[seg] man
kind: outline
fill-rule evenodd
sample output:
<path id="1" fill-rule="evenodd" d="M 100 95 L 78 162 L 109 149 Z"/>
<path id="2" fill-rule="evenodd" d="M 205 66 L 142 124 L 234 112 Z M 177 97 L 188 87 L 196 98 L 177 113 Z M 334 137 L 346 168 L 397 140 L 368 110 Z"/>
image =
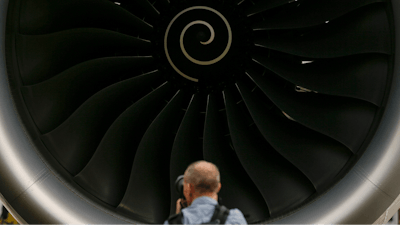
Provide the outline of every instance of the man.
<path id="1" fill-rule="evenodd" d="M 182 215 L 181 223 L 186 224 L 194 224 L 209 223 L 213 216 L 216 208 L 218 197 L 218 192 L 221 190 L 220 175 L 218 168 L 212 163 L 204 161 L 197 161 L 188 166 L 184 174 L 183 191 L 186 201 L 179 199 L 176 204 L 176 211 L 177 215 L 170 217 L 169 221 L 175 221 L 181 211 L 181 205 L 187 205 L 187 208 L 182 209 Z M 236 209 L 231 209 L 226 219 L 225 224 L 248 224 L 240 210 Z M 167 219 L 164 224 L 169 224 Z"/>

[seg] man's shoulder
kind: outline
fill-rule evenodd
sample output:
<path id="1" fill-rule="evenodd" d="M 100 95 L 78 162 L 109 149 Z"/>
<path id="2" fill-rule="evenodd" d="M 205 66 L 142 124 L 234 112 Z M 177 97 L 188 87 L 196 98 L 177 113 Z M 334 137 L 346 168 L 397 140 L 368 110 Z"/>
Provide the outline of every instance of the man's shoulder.
<path id="1" fill-rule="evenodd" d="M 228 218 L 227 219 L 226 224 L 247 224 L 247 222 L 243 214 L 239 209 L 235 208 L 234 209 L 230 209 Z"/>

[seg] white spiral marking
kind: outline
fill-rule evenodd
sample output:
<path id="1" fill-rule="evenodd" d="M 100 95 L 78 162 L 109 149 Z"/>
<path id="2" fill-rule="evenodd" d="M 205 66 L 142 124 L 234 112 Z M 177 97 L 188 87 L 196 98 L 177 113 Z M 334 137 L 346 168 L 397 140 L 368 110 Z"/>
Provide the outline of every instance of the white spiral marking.
<path id="1" fill-rule="evenodd" d="M 209 23 L 200 20 L 194 21 L 185 26 L 181 33 L 180 40 L 180 46 L 183 53 L 190 61 L 196 64 L 201 65 L 210 65 L 216 63 L 226 56 L 231 46 L 232 42 L 232 32 L 229 23 L 223 15 L 214 9 L 206 6 L 195 6 L 186 9 L 177 14 L 171 21 L 167 28 L 165 35 L 164 42 L 164 47 L 167 58 L 169 62 L 175 71 L 185 78 L 198 83 L 198 79 L 189 76 L 185 74 L 176 67 L 169 56 L 167 43 L 169 30 L 176 19 L 183 14 L 191 10 L 198 9 L 202 9 L 211 11 L 218 15 L 224 22 L 226 24 L 228 32 L 228 42 L 226 47 L 223 53 L 215 59 L 207 61 L 203 61 L 197 60 L 193 58 L 187 53 L 183 43 L 183 40 L 186 30 L 195 24 L 202 24 L 208 27 L 211 33 L 210 39 L 205 42 L 200 42 L 201 44 L 206 45 L 210 44 L 214 40 L 215 34 L 213 27 Z"/>
<path id="2" fill-rule="evenodd" d="M 215 35 L 215 33 L 213 27 L 208 23 L 207 22 L 198 20 L 199 21 L 194 21 L 188 24 L 183 30 L 181 34 L 180 41 L 181 47 L 184 51 L 183 41 L 184 35 L 187 29 L 191 26 L 195 24 L 202 24 L 208 27 L 211 33 L 210 39 L 206 42 L 204 42 L 200 41 L 201 44 L 206 45 L 210 44 L 214 39 Z M 186 52 L 185 50 L 184 52 Z"/>

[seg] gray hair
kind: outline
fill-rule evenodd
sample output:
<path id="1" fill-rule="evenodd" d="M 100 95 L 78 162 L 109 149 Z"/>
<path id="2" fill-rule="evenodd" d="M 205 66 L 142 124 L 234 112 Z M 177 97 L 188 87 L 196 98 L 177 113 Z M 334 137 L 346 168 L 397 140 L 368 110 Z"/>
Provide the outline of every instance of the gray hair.
<path id="1" fill-rule="evenodd" d="M 186 183 L 193 184 L 195 191 L 201 194 L 205 193 L 216 192 L 218 188 L 220 181 L 220 174 L 217 166 L 212 163 L 202 160 L 190 164 L 185 172 L 184 179 Z"/>

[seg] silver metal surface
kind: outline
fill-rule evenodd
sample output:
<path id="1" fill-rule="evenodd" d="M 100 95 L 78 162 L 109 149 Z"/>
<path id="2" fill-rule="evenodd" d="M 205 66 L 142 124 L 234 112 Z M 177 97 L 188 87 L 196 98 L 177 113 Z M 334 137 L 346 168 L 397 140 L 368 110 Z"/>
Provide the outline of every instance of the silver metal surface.
<path id="1" fill-rule="evenodd" d="M 4 50 L 5 40 L 5 22 L 8 0 L 0 0 L 0 162 L 0 198 L 8 207 L 13 215 L 22 223 L 107 223 L 114 224 L 135 222 L 102 207 L 75 190 L 73 186 L 61 178 L 47 166 L 35 149 L 25 132 L 14 107 L 8 84 Z M 400 124 L 400 56 L 397 54 L 393 84 L 387 108 L 380 125 L 369 147 L 353 169 L 340 182 L 324 195 L 307 206 L 287 217 L 275 222 L 288 224 L 345 223 L 370 224 L 376 222 L 385 222 L 391 218 L 400 202 L 400 162 Z M 397 37 L 396 44 L 396 53 L 400 52 L 400 0 L 393 0 L 393 7 L 396 11 L 395 16 Z"/>

